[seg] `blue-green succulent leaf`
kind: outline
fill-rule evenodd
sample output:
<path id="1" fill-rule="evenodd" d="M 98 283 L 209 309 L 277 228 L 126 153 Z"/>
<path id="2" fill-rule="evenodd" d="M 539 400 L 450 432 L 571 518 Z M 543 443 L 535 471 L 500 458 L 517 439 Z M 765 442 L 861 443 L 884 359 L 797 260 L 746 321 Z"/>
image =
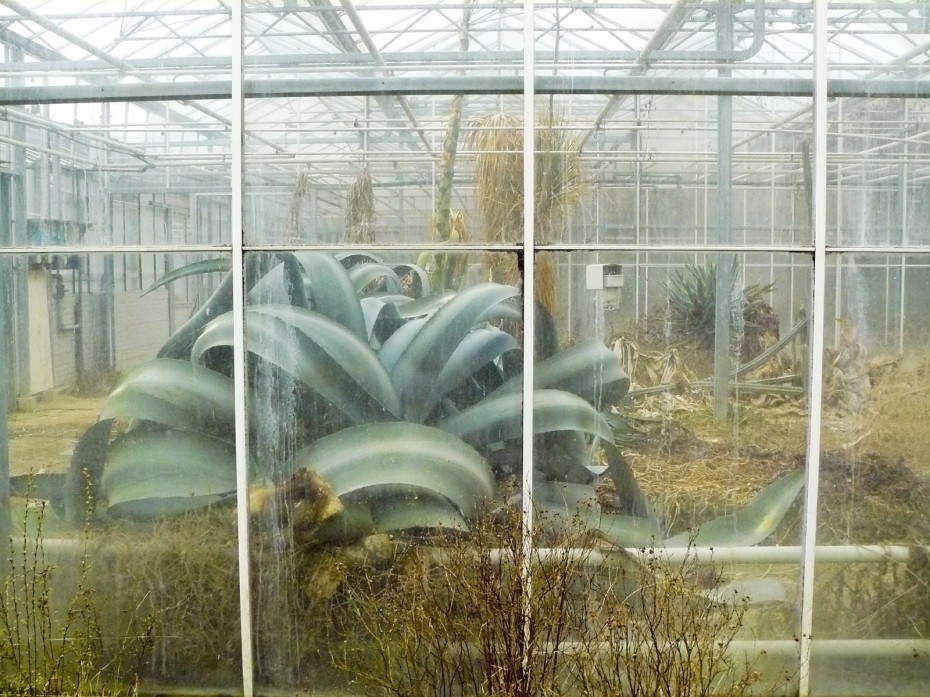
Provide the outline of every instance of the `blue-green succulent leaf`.
<path id="1" fill-rule="evenodd" d="M 414 336 L 392 368 L 391 374 L 401 400 L 403 414 L 415 410 L 415 403 L 421 400 L 431 389 L 449 358 L 462 340 L 476 325 L 499 316 L 499 308 L 519 293 L 514 287 L 488 283 L 469 288 L 459 293 L 428 318 L 419 332 Z"/>
<path id="2" fill-rule="evenodd" d="M 293 254 L 303 268 L 309 289 L 309 299 L 311 309 L 337 322 L 353 333 L 359 338 L 367 341 L 364 318 L 358 298 L 348 273 L 343 265 L 333 255 L 314 251 L 298 251 Z"/>
<path id="3" fill-rule="evenodd" d="M 167 285 L 182 278 L 209 273 L 226 273 L 230 271 L 231 267 L 231 261 L 228 256 L 224 256 L 190 263 L 171 271 L 167 273 L 152 284 L 144 291 L 143 296 L 159 288 Z"/>
<path id="4" fill-rule="evenodd" d="M 383 291 L 394 293 L 400 293 L 400 280 L 392 269 L 384 264 L 370 263 L 363 263 L 353 266 L 348 272 L 356 293 L 361 296 L 364 290 L 376 281 L 380 281 L 379 286 Z"/>
<path id="5" fill-rule="evenodd" d="M 699 525 L 696 532 L 685 532 L 667 539 L 664 543 L 667 547 L 683 547 L 693 544 L 699 546 L 750 546 L 758 544 L 774 532 L 790 508 L 804 485 L 806 476 L 804 471 L 798 471 L 779 478 L 756 494 L 745 506 L 733 512 Z"/>
<path id="6" fill-rule="evenodd" d="M 440 400 L 480 369 L 498 358 L 506 352 L 520 349 L 519 344 L 510 334 L 493 327 L 479 327 L 468 334 L 455 349 L 433 384 L 429 393 L 412 405 L 408 416 L 410 420 L 420 422 L 439 404 Z"/>
<path id="7" fill-rule="evenodd" d="M 108 505 L 107 512 L 115 516 L 146 519 L 194 510 L 230 499 L 236 490 L 235 448 L 231 442 L 189 431 L 163 430 L 133 430 L 110 444 L 102 480 L 102 490 Z"/>
<path id="8" fill-rule="evenodd" d="M 231 378 L 188 361 L 162 358 L 150 361 L 130 372 L 108 397 L 101 410 L 100 419 L 106 419 L 123 417 L 155 422 L 171 428 L 204 431 L 226 431 L 234 426 L 233 382 Z"/>
<path id="9" fill-rule="evenodd" d="M 591 339 L 579 343 L 537 364 L 534 370 L 534 384 L 537 389 L 559 389 L 578 395 L 599 408 L 619 402 L 630 388 L 630 380 L 623 370 L 619 358 L 598 339 Z M 519 376 L 510 380 L 500 388 L 500 392 L 519 391 L 523 385 Z"/>
<path id="10" fill-rule="evenodd" d="M 297 307 L 268 305 L 247 308 L 245 340 L 247 350 L 282 369 L 299 380 L 357 423 L 395 419 L 399 411 L 398 398 L 388 375 L 369 346 L 350 331 L 323 315 Z M 233 338 L 232 317 L 230 313 L 210 322 L 192 349 L 192 360 L 201 361 L 206 352 L 218 346 L 231 346 Z"/>
<path id="11" fill-rule="evenodd" d="M 492 396 L 440 422 L 438 427 L 455 435 L 479 449 L 500 442 L 520 437 L 522 433 L 522 394 L 517 393 Z M 554 390 L 537 390 L 533 398 L 533 427 L 536 434 L 558 431 L 578 431 L 598 437 L 609 443 L 613 443 L 611 429 L 600 413 L 584 400 L 570 393 Z"/>
<path id="12" fill-rule="evenodd" d="M 317 471 L 340 497 L 361 495 L 370 500 L 387 500 L 380 497 L 410 498 L 418 493 L 442 497 L 450 501 L 466 519 L 472 518 L 479 503 L 493 495 L 493 480 L 489 467 L 480 454 L 457 438 L 431 427 L 403 422 L 393 422 L 351 427 L 325 437 L 298 451 L 294 458 L 294 468 L 305 467 Z"/>

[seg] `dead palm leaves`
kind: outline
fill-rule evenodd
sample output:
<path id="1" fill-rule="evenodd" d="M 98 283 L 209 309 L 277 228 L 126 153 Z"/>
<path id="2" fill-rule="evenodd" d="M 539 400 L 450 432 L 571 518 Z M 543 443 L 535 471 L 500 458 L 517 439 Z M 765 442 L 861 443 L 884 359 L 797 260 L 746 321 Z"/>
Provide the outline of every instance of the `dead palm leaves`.
<path id="1" fill-rule="evenodd" d="M 494 244 L 518 244 L 523 239 L 524 203 L 523 176 L 523 120 L 512 115 L 498 113 L 482 117 L 472 122 L 468 137 L 469 145 L 477 152 L 475 170 L 478 204 L 483 220 L 484 240 Z M 580 201 L 583 189 L 583 175 L 576 140 L 557 117 L 550 114 L 537 123 L 535 139 L 535 196 L 534 207 L 537 244 L 552 244 L 561 240 L 568 215 L 572 207 Z M 537 298 L 542 306 L 552 314 L 555 309 L 555 267 L 550 255 L 539 256 L 536 288 Z M 512 284 L 519 283 L 519 268 L 512 254 L 491 253 L 486 259 L 492 280 Z"/>
<path id="2" fill-rule="evenodd" d="M 371 244 L 375 242 L 374 226 L 375 210 L 372 180 L 368 169 L 363 169 L 350 187 L 347 196 L 345 224 L 341 242 L 351 244 Z"/>

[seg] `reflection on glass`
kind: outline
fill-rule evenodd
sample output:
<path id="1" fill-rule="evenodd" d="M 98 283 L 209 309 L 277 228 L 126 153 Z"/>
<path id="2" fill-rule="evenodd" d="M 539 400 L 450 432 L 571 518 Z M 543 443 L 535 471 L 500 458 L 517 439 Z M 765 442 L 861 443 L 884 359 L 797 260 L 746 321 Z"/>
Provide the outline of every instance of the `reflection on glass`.
<path id="1" fill-rule="evenodd" d="M 724 256 L 729 277 L 729 302 L 722 316 L 729 325 L 729 340 L 721 354 L 714 338 L 720 328 L 715 298 L 717 255 L 605 252 L 541 252 L 538 267 L 550 266 L 558 301 L 553 307 L 538 308 L 539 345 L 536 379 L 537 389 L 568 389 L 592 410 L 586 430 L 574 427 L 566 416 L 537 438 L 533 500 L 545 520 L 560 516 L 566 506 L 601 540 L 624 548 L 713 547 L 715 562 L 697 552 L 698 562 L 678 552 L 696 592 L 751 596 L 748 612 L 737 620 L 736 640 L 774 639 L 768 677 L 795 671 L 797 656 L 791 637 L 798 632 L 799 585 L 797 545 L 800 539 L 799 498 L 803 484 L 806 435 L 805 380 L 807 323 L 802 308 L 808 297 L 810 265 L 806 258 L 787 254 L 752 253 Z M 723 360 L 727 408 L 722 418 L 715 416 L 715 364 Z M 746 561 L 753 545 L 774 551 L 763 564 Z M 692 612 L 670 597 L 671 614 Z M 792 546 L 795 555 L 782 555 L 775 546 Z M 655 562 L 654 574 L 668 573 L 663 563 Z"/>
<path id="2" fill-rule="evenodd" d="M 796 2 L 789 6 L 773 6 L 764 2 L 722 3 L 716 6 L 685 5 L 659 6 L 644 1 L 619 5 L 572 6 L 552 5 L 537 6 L 535 23 L 538 28 L 535 49 L 538 74 L 580 77 L 607 74 L 652 77 L 698 78 L 715 74 L 722 63 L 735 75 L 762 81 L 773 78 L 795 77 L 811 73 L 813 2 Z"/>
<path id="3" fill-rule="evenodd" d="M 601 413 L 612 415 L 614 440 L 649 486 L 662 537 L 674 535 L 745 503 L 753 493 L 803 461 L 805 437 L 802 382 L 806 363 L 805 328 L 795 319 L 807 299 L 809 265 L 802 259 L 786 255 L 750 254 L 727 257 L 731 288 L 729 347 L 722 356 L 716 355 L 715 256 L 697 260 L 681 254 L 587 253 L 549 253 L 557 286 L 572 291 L 558 294 L 558 306 L 540 314 L 551 317 L 551 326 L 542 320 L 537 326 L 552 335 L 547 343 L 578 350 L 586 345 L 603 347 L 607 354 L 582 372 L 602 376 L 590 396 Z M 714 363 L 724 360 L 729 395 L 728 410 L 723 419 L 713 417 Z M 620 381 L 617 395 L 607 388 L 606 361 L 612 354 L 629 381 Z M 682 490 L 667 491 L 670 467 L 680 476 Z M 795 524 L 784 529 L 782 544 L 798 540 Z M 547 352 L 542 352 L 539 370 L 545 375 Z M 592 481 L 577 470 L 573 478 Z M 781 426 L 773 429 L 773 421 L 783 418 Z M 759 486 L 749 485 L 750 473 Z"/>
<path id="4" fill-rule="evenodd" d="M 8 281 L 20 299 L 1 328 L 12 351 L 3 353 L 5 389 L 17 409 L 9 414 L 5 443 L 9 446 L 13 548 L 5 552 L 13 595 L 4 594 L 0 612 L 16 629 L 1 640 L 18 642 L 20 657 L 32 655 L 45 681 L 64 693 L 75 690 L 76 666 L 82 665 L 89 689 L 102 690 L 141 679 L 142 683 L 227 688 L 240 682 L 239 614 L 234 501 L 235 489 L 231 380 L 190 362 L 192 328 L 204 325 L 205 307 L 220 310 L 221 274 L 205 273 L 189 276 L 170 272 L 196 262 L 201 269 L 228 270 L 228 259 L 208 259 L 196 254 L 23 255 L 7 258 Z M 32 332 L 10 335 L 27 316 Z"/>

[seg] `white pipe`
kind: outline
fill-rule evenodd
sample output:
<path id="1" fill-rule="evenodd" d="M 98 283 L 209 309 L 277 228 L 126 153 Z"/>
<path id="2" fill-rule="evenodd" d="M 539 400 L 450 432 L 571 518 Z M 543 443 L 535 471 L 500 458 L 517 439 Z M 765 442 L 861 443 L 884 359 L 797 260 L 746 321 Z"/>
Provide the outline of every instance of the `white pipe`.
<path id="1" fill-rule="evenodd" d="M 930 639 L 880 639 L 868 640 L 820 639 L 813 642 L 813 654 L 818 657 L 857 657 L 912 658 L 915 654 L 926 655 L 930 650 Z M 734 640 L 728 643 L 726 647 L 730 654 L 743 654 L 753 658 L 762 653 L 775 656 L 798 656 L 798 642 L 792 639 L 784 640 Z M 579 649 L 583 650 L 592 648 L 590 643 L 575 641 L 565 641 L 558 644 L 560 652 L 571 653 Z M 615 651 L 623 642 L 602 643 L 598 647 L 602 652 Z M 550 650 L 554 648 L 551 644 Z"/>
<path id="2" fill-rule="evenodd" d="M 749 547 L 699 547 L 655 548 L 654 552 L 658 558 L 675 564 L 690 559 L 695 565 L 726 564 L 765 565 L 778 564 L 797 564 L 803 559 L 803 548 L 799 546 L 753 546 Z M 930 547 L 917 547 L 905 545 L 837 545 L 817 547 L 815 557 L 817 564 L 855 564 L 885 562 L 906 563 L 915 549 L 920 549 L 930 556 Z M 541 563 L 569 558 L 590 567 L 596 567 L 620 556 L 638 558 L 643 552 L 643 548 L 608 548 L 604 549 L 576 548 L 546 548 L 533 549 L 531 556 Z M 117 548 L 103 546 L 93 540 L 69 538 L 45 538 L 42 543 L 46 553 L 57 554 L 82 553 L 91 547 L 95 554 L 105 554 L 109 551 L 116 552 Z M 491 561 L 496 564 L 513 556 L 505 549 L 493 549 L 489 551 Z M 218 545 L 215 551 L 221 555 L 229 551 L 228 547 Z M 144 552 L 144 544 L 132 548 L 131 552 Z M 23 538 L 13 538 L 14 545 L 21 546 L 24 542 Z"/>

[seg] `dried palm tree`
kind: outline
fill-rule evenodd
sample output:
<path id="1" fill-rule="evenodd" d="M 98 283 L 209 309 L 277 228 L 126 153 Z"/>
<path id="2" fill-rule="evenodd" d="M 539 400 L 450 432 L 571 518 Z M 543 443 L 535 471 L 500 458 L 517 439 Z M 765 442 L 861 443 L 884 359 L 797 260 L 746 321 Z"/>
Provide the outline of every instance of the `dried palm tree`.
<path id="1" fill-rule="evenodd" d="M 477 151 L 475 170 L 478 201 L 484 224 L 484 238 L 488 243 L 515 244 L 522 240 L 524 195 L 523 186 L 523 121 L 516 116 L 501 113 L 484 116 L 474 121 L 468 136 L 471 147 Z M 537 241 L 543 245 L 560 241 L 572 206 L 579 202 L 583 191 L 583 175 L 576 139 L 565 128 L 562 120 L 550 112 L 537 123 L 535 139 L 535 197 L 534 206 Z M 540 254 L 537 260 L 536 297 L 542 308 L 553 314 L 556 308 L 555 265 L 550 254 Z M 519 283 L 519 266 L 513 254 L 490 253 L 486 261 L 492 280 L 508 283 Z"/>
<path id="2" fill-rule="evenodd" d="M 361 171 L 349 189 L 347 196 L 345 227 L 340 242 L 350 244 L 372 244 L 375 240 L 374 226 L 375 212 L 372 179 L 367 168 Z"/>
<path id="3" fill-rule="evenodd" d="M 283 240 L 284 244 L 289 245 L 295 245 L 301 242 L 299 226 L 301 207 L 307 195 L 308 191 L 309 178 L 307 172 L 300 172 L 297 177 L 290 204 L 288 219 L 284 229 Z"/>

